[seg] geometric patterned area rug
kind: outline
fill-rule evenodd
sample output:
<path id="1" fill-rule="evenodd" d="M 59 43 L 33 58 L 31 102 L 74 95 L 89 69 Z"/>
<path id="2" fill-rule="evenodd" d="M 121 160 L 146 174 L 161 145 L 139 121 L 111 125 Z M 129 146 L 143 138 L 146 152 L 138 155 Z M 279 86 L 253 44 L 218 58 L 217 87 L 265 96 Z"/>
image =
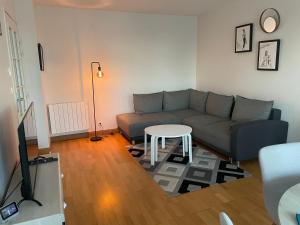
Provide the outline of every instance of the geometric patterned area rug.
<path id="1" fill-rule="evenodd" d="M 189 157 L 187 156 L 183 157 L 182 152 L 182 142 L 178 139 L 166 139 L 166 148 L 162 150 L 160 142 L 159 144 L 158 155 L 158 162 L 152 167 L 150 163 L 150 146 L 148 142 L 148 151 L 146 156 L 144 153 L 144 143 L 133 146 L 130 147 L 128 151 L 153 178 L 160 187 L 166 192 L 168 196 L 175 196 L 209 187 L 215 185 L 240 179 L 251 176 L 251 174 L 231 163 L 220 158 L 216 155 L 196 145 L 193 145 L 193 162 L 189 164 Z"/>

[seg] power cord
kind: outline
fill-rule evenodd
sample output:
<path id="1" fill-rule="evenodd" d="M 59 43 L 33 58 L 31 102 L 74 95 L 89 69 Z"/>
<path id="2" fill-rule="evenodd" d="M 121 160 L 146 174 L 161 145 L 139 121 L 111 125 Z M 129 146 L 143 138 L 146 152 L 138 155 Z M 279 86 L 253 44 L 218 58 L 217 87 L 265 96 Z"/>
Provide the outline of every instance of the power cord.
<path id="1" fill-rule="evenodd" d="M 98 125 L 100 129 L 101 132 L 102 130 L 102 137 L 106 137 L 110 135 L 114 135 L 114 132 L 113 131 L 109 132 L 107 132 L 106 136 L 103 131 L 104 131 L 104 128 L 101 122 L 99 122 Z"/>
<path id="2" fill-rule="evenodd" d="M 10 184 L 17 168 L 18 168 L 20 164 L 20 160 L 19 162 L 17 162 L 13 170 L 11 177 L 10 177 L 8 185 L 5 193 L 3 198 L 0 203 L 0 207 L 2 207 L 9 198 L 16 190 L 21 184 L 22 182 L 22 180 L 12 189 L 10 193 L 8 193 Z M 33 195 L 34 195 L 36 183 L 36 179 L 38 170 L 38 163 L 35 168 L 35 176 L 33 190 Z M 34 159 L 44 158 L 46 157 L 40 156 L 39 153 Z"/>
<path id="3" fill-rule="evenodd" d="M 2 199 L 0 203 L 0 207 L 2 207 L 10 196 L 14 193 L 14 192 L 19 186 L 22 182 L 21 180 L 13 189 L 10 193 L 8 193 L 9 189 L 12 179 L 14 176 L 16 170 L 20 164 L 20 162 L 17 162 L 15 165 L 15 166 L 9 180 L 8 184 L 6 188 L 6 190 Z"/>
<path id="4" fill-rule="evenodd" d="M 1 202 L 1 206 L 5 204 L 5 203 L 9 198 L 16 190 L 21 184 L 22 182 L 21 180 L 13 189 L 7 196 L 8 197 L 4 198 L 2 204 Z"/>

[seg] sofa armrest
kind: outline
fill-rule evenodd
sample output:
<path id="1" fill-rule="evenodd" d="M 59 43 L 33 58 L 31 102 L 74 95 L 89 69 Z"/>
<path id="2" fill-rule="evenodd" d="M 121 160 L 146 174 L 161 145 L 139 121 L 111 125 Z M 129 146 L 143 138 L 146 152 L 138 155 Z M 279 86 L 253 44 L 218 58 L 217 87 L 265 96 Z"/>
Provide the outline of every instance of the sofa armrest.
<path id="1" fill-rule="evenodd" d="M 231 148 L 232 158 L 237 161 L 253 159 L 258 157 L 258 153 L 261 148 L 266 146 L 278 144 L 286 143 L 288 130 L 288 122 L 283 121 L 279 120 L 257 120 L 255 121 L 250 121 L 242 123 L 238 123 L 231 127 Z"/>
<path id="2" fill-rule="evenodd" d="M 273 108 L 271 111 L 271 113 L 269 119 L 272 120 L 281 120 L 281 110 L 279 109 Z"/>

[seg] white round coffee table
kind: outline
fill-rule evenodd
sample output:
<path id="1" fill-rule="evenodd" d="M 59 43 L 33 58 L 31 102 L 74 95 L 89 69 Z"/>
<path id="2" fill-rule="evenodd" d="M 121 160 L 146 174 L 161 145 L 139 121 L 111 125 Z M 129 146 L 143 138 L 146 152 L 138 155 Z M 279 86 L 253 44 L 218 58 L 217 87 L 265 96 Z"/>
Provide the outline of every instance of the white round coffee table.
<path id="1" fill-rule="evenodd" d="M 278 209 L 278 215 L 280 222 L 281 225 L 298 225 L 296 218 L 296 214 L 298 213 L 299 215 L 300 211 L 300 184 L 298 184 L 290 188 L 284 193 L 279 202 Z"/>
<path id="2" fill-rule="evenodd" d="M 145 156 L 147 153 L 147 135 L 151 135 L 151 165 L 154 165 L 155 161 L 159 160 L 158 159 L 158 139 L 162 137 L 162 147 L 164 150 L 165 146 L 165 138 L 182 138 L 183 150 L 183 156 L 185 156 L 185 152 L 189 152 L 189 161 L 191 164 L 192 160 L 192 138 L 191 136 L 192 128 L 185 125 L 170 124 L 166 125 L 160 125 L 152 126 L 145 128 L 144 133 L 145 131 L 144 144 Z"/>

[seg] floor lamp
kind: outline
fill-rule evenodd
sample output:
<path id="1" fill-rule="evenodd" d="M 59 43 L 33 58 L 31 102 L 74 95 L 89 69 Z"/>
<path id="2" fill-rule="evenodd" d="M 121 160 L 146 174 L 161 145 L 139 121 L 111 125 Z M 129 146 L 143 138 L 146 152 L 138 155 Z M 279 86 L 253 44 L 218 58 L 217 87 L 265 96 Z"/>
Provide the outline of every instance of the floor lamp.
<path id="1" fill-rule="evenodd" d="M 92 62 L 91 65 L 92 82 L 93 99 L 94 121 L 94 136 L 90 138 L 91 141 L 96 142 L 102 140 L 102 137 L 98 136 L 97 135 L 97 129 L 96 131 L 97 124 L 96 119 L 95 102 L 95 98 L 94 81 L 94 73 L 93 66 L 95 63 L 98 67 L 97 77 L 98 76 L 100 78 L 104 77 L 103 76 L 103 74 L 101 70 L 100 62 Z"/>

